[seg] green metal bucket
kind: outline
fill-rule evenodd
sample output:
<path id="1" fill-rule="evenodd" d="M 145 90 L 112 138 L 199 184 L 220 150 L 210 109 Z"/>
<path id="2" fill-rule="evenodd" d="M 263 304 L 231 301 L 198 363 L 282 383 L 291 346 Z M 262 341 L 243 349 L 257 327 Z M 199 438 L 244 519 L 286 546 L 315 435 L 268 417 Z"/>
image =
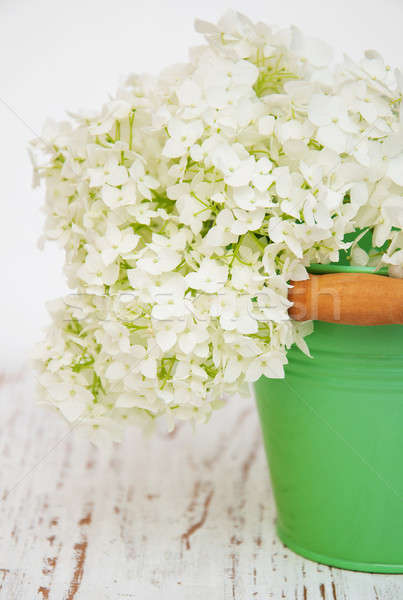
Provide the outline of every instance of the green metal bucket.
<path id="1" fill-rule="evenodd" d="M 267 379 L 263 377 L 255 384 L 256 396 L 277 508 L 277 529 L 280 539 L 295 552 L 317 562 L 352 570 L 382 573 L 403 573 L 403 325 L 364 327 L 316 322 L 314 333 L 307 339 L 313 359 L 306 356 L 294 346 L 289 352 L 285 379 Z"/>

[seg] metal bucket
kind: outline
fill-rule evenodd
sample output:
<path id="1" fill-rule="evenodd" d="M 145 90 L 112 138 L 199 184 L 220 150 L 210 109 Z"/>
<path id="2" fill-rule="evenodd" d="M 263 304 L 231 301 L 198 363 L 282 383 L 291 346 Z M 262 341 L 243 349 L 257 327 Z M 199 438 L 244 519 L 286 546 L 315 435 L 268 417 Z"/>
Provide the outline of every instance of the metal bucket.
<path id="1" fill-rule="evenodd" d="M 347 569 L 381 573 L 403 573 L 403 325 L 364 327 L 315 322 L 315 331 L 308 339 L 312 360 L 294 346 L 289 352 L 285 379 L 267 379 L 263 377 L 255 384 L 256 396 L 277 508 L 277 529 L 280 539 L 295 552 L 318 562 Z"/>

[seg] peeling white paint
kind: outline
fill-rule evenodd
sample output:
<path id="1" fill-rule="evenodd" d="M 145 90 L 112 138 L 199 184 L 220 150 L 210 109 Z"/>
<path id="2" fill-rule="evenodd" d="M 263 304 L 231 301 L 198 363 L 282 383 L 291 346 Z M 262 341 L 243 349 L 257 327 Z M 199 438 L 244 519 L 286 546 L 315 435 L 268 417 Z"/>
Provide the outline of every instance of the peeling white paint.
<path id="1" fill-rule="evenodd" d="M 59 417 L 35 406 L 33 398 L 33 377 L 28 374 L 0 379 L 0 486 L 0 598 L 8 600 L 270 600 L 397 600 L 403 597 L 403 576 L 361 574 L 325 567 L 303 559 L 286 549 L 276 537 L 274 529 L 275 512 L 254 403 L 235 401 L 214 416 L 208 425 L 199 427 L 194 434 L 186 425 L 172 435 L 160 434 L 147 441 L 135 430 L 125 442 L 108 453 L 100 452 L 74 434 L 65 435 L 67 431 Z"/>

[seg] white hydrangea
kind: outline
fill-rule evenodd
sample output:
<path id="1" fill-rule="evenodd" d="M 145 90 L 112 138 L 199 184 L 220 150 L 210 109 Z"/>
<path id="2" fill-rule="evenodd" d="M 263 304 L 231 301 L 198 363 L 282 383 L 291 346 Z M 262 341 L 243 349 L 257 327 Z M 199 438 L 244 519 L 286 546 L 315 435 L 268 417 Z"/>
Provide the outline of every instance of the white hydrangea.
<path id="1" fill-rule="evenodd" d="M 377 53 L 370 50 L 358 64 L 347 58 L 340 64 L 333 64 L 330 49 L 322 42 L 305 38 L 296 28 L 278 30 L 230 11 L 215 25 L 197 21 L 196 28 L 205 35 L 207 44 L 191 50 L 189 63 L 165 70 L 159 77 L 133 76 L 98 113 L 74 115 L 71 122 L 47 123 L 42 137 L 33 143 L 42 156 L 35 174 L 47 182 L 45 238 L 58 241 L 66 251 L 65 272 L 74 293 L 51 306 L 53 323 L 37 357 L 43 401 L 57 408 L 69 421 L 77 423 L 95 440 L 119 439 L 126 424 L 138 423 L 147 430 L 163 414 L 172 426 L 177 418 L 205 422 L 227 394 L 240 392 L 262 375 L 283 378 L 288 348 L 295 343 L 308 353 L 304 337 L 312 331 L 312 324 L 293 322 L 287 314 L 289 281 L 307 278 L 308 265 L 339 260 L 339 251 L 348 248 L 343 237 L 357 228 L 372 229 L 374 251 L 368 255 L 355 245 L 351 257 L 358 265 L 389 266 L 394 276 L 403 274 L 403 75 L 392 71 Z"/>

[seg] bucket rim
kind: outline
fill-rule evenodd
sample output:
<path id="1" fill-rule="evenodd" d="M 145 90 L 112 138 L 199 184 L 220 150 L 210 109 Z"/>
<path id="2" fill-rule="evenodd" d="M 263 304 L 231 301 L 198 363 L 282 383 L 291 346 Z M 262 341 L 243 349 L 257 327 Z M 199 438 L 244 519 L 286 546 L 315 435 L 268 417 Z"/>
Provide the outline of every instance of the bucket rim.
<path id="1" fill-rule="evenodd" d="M 326 565 L 342 569 L 361 572 L 385 574 L 403 574 L 403 564 L 382 563 L 370 562 L 364 562 L 351 560 L 340 557 L 325 555 L 311 550 L 299 545 L 294 539 L 283 530 L 277 519 L 276 526 L 277 535 L 284 545 L 297 554 L 315 562 Z"/>
<path id="2" fill-rule="evenodd" d="M 321 274 L 344 273 L 357 273 L 372 274 L 379 275 L 388 276 L 388 267 L 382 267 L 378 269 L 375 267 L 342 265 L 334 263 L 327 264 L 313 263 L 307 269 L 309 273 L 314 274 Z"/>

